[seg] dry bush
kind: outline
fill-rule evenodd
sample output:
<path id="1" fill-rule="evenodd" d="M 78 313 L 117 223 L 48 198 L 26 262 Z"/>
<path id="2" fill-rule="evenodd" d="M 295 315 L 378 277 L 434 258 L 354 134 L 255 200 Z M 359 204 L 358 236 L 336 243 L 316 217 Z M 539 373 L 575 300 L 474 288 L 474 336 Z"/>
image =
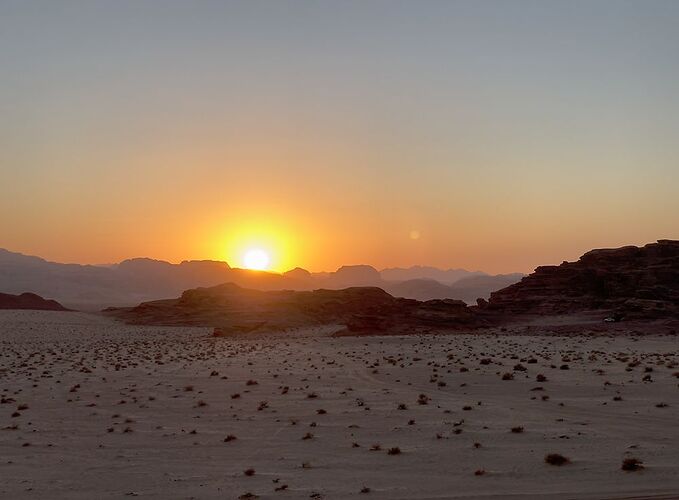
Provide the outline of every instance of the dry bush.
<path id="1" fill-rule="evenodd" d="M 551 453 L 546 455 L 544 459 L 546 463 L 551 465 L 560 466 L 568 464 L 571 462 L 569 458 L 557 453 Z"/>
<path id="2" fill-rule="evenodd" d="M 633 457 L 624 459 L 621 466 L 621 470 L 629 472 L 630 471 L 636 471 L 640 470 L 644 468 L 643 461 Z"/>

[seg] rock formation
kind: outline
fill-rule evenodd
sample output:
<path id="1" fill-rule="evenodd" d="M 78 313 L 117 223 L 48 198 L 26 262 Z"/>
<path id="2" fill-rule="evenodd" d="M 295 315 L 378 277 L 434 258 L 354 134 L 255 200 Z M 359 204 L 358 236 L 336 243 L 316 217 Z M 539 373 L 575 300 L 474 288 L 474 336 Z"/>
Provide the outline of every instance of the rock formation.
<path id="1" fill-rule="evenodd" d="M 63 311 L 69 311 L 56 301 L 45 299 L 33 293 L 23 293 L 19 295 L 0 293 L 0 309 L 42 310 Z"/>
<path id="2" fill-rule="evenodd" d="M 543 266 L 517 283 L 491 294 L 487 309 L 512 314 L 560 314 L 591 310 L 609 310 L 627 318 L 642 318 L 679 317 L 679 240 L 659 240 L 658 242 L 640 247 L 630 246 L 614 249 L 600 249 L 587 252 L 576 262 L 565 262 L 558 266 Z"/>
<path id="3" fill-rule="evenodd" d="M 177 299 L 147 302 L 133 308 L 110 308 L 105 312 L 135 324 L 211 326 L 218 328 L 217 334 L 239 333 L 257 330 L 272 331 L 317 325 L 332 324 L 346 325 L 349 331 L 355 333 L 380 332 L 399 333 L 433 328 L 442 329 L 453 329 L 475 324 L 477 319 L 464 302 L 453 300 L 435 300 L 423 302 L 410 299 L 396 298 L 376 287 L 356 287 L 338 290 L 292 291 L 264 291 L 248 289 L 230 283 L 213 287 L 187 290 Z"/>

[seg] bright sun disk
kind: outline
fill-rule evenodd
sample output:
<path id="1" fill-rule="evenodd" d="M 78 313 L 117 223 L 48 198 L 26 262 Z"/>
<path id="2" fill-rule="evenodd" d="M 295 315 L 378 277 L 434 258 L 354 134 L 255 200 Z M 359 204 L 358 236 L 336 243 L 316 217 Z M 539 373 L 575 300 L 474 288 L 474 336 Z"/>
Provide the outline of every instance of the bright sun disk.
<path id="1" fill-rule="evenodd" d="M 251 249 L 246 252 L 243 259 L 244 265 L 247 269 L 256 270 L 263 270 L 267 269 L 270 263 L 270 259 L 268 254 L 264 250 L 257 248 Z"/>

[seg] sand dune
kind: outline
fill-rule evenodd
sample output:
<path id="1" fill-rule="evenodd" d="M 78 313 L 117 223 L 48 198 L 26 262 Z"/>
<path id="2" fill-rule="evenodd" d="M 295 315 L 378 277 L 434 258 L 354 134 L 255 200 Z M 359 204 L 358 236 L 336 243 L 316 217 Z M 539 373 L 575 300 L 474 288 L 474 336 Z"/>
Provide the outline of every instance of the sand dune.
<path id="1" fill-rule="evenodd" d="M 249 493 L 263 498 L 671 498 L 679 492 L 679 422 L 677 338 L 672 335 L 520 336 L 511 331 L 447 336 L 331 337 L 332 328 L 289 331 L 286 337 L 211 338 L 209 329 L 127 326 L 99 316 L 67 312 L 1 311 L 0 316 L 0 444 L 2 452 L 0 496 L 7 498 L 237 498 Z M 626 457 L 642 460 L 644 469 L 625 473 L 620 467 Z M 550 453 L 562 454 L 572 462 L 563 466 L 548 465 L 543 458 Z"/>

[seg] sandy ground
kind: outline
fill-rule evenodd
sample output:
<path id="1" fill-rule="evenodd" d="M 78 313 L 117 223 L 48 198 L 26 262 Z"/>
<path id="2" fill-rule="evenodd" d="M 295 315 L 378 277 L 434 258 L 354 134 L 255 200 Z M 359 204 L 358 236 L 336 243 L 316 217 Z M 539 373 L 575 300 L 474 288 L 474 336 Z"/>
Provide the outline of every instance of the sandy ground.
<path id="1" fill-rule="evenodd" d="M 592 498 L 679 498 L 679 337 L 668 335 L 643 336 L 554 336 L 499 334 L 333 338 L 320 331 L 301 332 L 282 338 L 212 339 L 206 329 L 130 327 L 99 316 L 80 313 L 1 311 L 0 324 L 0 498 L 237 498 L 248 493 L 264 498 Z M 631 456 L 644 461 L 644 470 L 623 472 L 620 463 Z M 546 453 L 563 453 L 572 463 L 558 467 L 544 462 Z"/>

